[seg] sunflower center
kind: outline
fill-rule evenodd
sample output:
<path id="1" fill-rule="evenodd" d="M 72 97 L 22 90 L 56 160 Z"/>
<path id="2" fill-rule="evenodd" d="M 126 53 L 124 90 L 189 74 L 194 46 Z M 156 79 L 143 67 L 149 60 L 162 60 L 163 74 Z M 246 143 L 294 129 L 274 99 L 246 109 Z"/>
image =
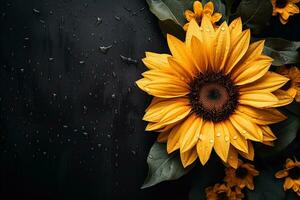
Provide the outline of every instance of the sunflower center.
<path id="1" fill-rule="evenodd" d="M 226 192 L 221 192 L 217 194 L 217 200 L 228 200 L 229 199 Z"/>
<path id="2" fill-rule="evenodd" d="M 248 174 L 248 170 L 246 168 L 240 167 L 236 170 L 235 174 L 237 178 L 244 179 Z"/>
<path id="3" fill-rule="evenodd" d="M 276 7 L 280 8 L 284 8 L 286 6 L 287 2 L 287 0 L 276 0 Z"/>
<path id="4" fill-rule="evenodd" d="M 206 72 L 206 73 L 198 75 L 190 84 L 191 91 L 189 95 L 191 104 L 194 112 L 196 113 L 205 120 L 217 122 L 222 121 L 228 118 L 234 111 L 238 103 L 238 92 L 237 88 L 233 83 L 228 75 L 225 75 L 221 72 Z"/>
<path id="5" fill-rule="evenodd" d="M 300 167 L 295 167 L 291 169 L 287 172 L 289 172 L 289 176 L 293 179 L 295 180 L 296 179 L 300 179 Z"/>

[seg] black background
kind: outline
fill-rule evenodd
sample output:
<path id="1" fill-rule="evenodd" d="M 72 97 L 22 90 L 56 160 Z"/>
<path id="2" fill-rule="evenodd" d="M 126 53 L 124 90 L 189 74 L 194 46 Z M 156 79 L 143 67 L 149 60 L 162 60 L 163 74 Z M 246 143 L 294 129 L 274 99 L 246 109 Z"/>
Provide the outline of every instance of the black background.
<path id="1" fill-rule="evenodd" d="M 146 51 L 167 52 L 165 40 L 161 34 L 156 19 L 150 12 L 144 0 L 10 0 L 1 0 L 0 7 L 0 116 L 1 133 L 0 138 L 0 199 L 56 199 L 158 199 L 162 198 L 173 199 L 188 199 L 191 174 L 179 180 L 160 184 L 151 189 L 139 190 L 147 174 L 147 154 L 156 137 L 155 133 L 144 132 L 145 123 L 141 120 L 144 110 L 151 98 L 138 90 L 134 83 L 145 69 L 140 60 Z M 299 40 L 299 16 L 292 18 L 287 26 L 280 25 L 277 18 L 272 19 L 271 26 L 267 27 L 265 36 L 282 36 L 291 40 Z M 120 55 L 137 60 L 137 64 L 121 59 Z M 113 45 L 106 54 L 98 47 Z"/>

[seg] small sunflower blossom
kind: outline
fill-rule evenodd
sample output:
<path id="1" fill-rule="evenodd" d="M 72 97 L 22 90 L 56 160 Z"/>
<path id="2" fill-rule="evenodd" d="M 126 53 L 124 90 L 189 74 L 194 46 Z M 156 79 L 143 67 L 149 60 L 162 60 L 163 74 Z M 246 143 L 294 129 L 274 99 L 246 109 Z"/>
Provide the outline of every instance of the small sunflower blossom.
<path id="1" fill-rule="evenodd" d="M 294 96 L 296 101 L 299 102 L 300 102 L 300 70 L 295 66 L 294 66 L 290 68 L 283 66 L 279 68 L 280 69 L 276 72 L 290 79 L 283 87 L 289 95 Z"/>
<path id="2" fill-rule="evenodd" d="M 278 171 L 275 175 L 276 178 L 280 179 L 284 178 L 285 179 L 284 182 L 283 187 L 285 191 L 289 189 L 293 189 L 293 191 L 297 193 L 298 196 L 300 196 L 300 162 L 294 161 L 291 159 L 287 159 L 283 170 Z"/>
<path id="3" fill-rule="evenodd" d="M 273 11 L 272 15 L 275 16 L 279 14 L 280 23 L 285 24 L 288 22 L 289 17 L 295 15 L 295 14 L 299 14 L 299 7 L 295 4 L 300 2 L 300 0 L 272 0 L 273 10 Z"/>
<path id="4" fill-rule="evenodd" d="M 254 188 L 254 185 L 253 180 L 254 176 L 258 176 L 259 174 L 259 172 L 255 169 L 254 165 L 247 163 L 243 163 L 240 159 L 239 161 L 237 170 L 231 167 L 227 167 L 225 170 L 225 173 L 226 175 L 224 179 L 225 182 L 230 186 L 237 186 L 242 189 L 246 187 L 251 190 L 255 189 Z"/>
<path id="5" fill-rule="evenodd" d="M 244 195 L 242 191 L 239 187 L 231 187 L 229 186 L 225 183 L 218 183 L 213 186 L 208 187 L 205 189 L 206 199 L 207 200 L 242 200 L 244 197 Z"/>
<path id="6" fill-rule="evenodd" d="M 171 54 L 161 54 L 146 52 L 146 57 L 142 60 L 149 70 L 143 73 L 143 78 L 135 82 L 138 87 L 154 97 L 143 118 L 148 124 L 145 130 L 159 132 L 158 141 L 167 143 L 167 153 L 171 153 L 179 150 L 183 166 L 187 167 L 199 158 L 202 165 L 206 164 L 209 159 L 213 149 L 220 158 L 234 168 L 238 168 L 238 154 L 249 160 L 254 160 L 254 149 L 251 141 L 269 144 L 277 138 L 268 125 L 287 119 L 277 108 L 288 104 L 293 101 L 293 97 L 277 90 L 289 81 L 289 79 L 275 72 L 269 71 L 273 59 L 263 54 L 264 41 L 250 42 L 251 35 L 249 29 L 243 31 L 241 18 L 234 19 L 229 26 L 225 21 L 216 29 L 208 16 L 203 15 L 200 27 L 194 19 L 190 21 L 184 42 L 171 35 L 167 35 L 167 41 Z"/>
<path id="7" fill-rule="evenodd" d="M 197 23 L 200 24 L 203 16 L 206 15 L 211 21 L 214 26 L 216 22 L 217 22 L 222 18 L 222 14 L 217 12 L 214 13 L 214 5 L 212 2 L 208 2 L 208 3 L 204 5 L 204 9 L 202 3 L 199 1 L 195 1 L 193 5 L 193 11 L 189 10 L 186 10 L 184 14 L 186 19 L 188 22 L 183 27 L 184 30 L 187 31 L 189 24 L 192 19 L 196 20 Z"/>

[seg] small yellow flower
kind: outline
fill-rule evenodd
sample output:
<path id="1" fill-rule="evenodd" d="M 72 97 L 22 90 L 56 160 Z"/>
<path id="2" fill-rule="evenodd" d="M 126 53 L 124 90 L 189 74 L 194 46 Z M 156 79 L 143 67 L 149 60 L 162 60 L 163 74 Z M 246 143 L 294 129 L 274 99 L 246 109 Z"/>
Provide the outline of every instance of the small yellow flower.
<path id="1" fill-rule="evenodd" d="M 242 200 L 244 197 L 244 195 L 241 189 L 240 188 L 235 186 L 231 187 L 229 186 L 225 183 L 218 183 L 213 186 L 208 187 L 205 189 L 206 197 L 207 200 Z"/>
<path id="2" fill-rule="evenodd" d="M 300 162 L 294 162 L 293 160 L 289 159 L 287 159 L 284 167 L 285 169 L 278 171 L 275 175 L 276 178 L 285 178 L 284 184 L 283 187 L 285 191 L 289 189 L 293 189 L 297 194 L 299 197 L 300 195 Z"/>
<path id="3" fill-rule="evenodd" d="M 204 15 L 209 16 L 207 17 L 211 20 L 212 24 L 214 24 L 219 21 L 222 17 L 222 14 L 217 12 L 214 13 L 214 6 L 212 2 L 208 2 L 208 3 L 204 5 L 204 9 L 201 2 L 197 1 L 195 1 L 193 5 L 193 8 L 194 12 L 190 10 L 186 10 L 184 14 L 186 19 L 187 19 L 188 23 L 185 24 L 183 28 L 186 32 L 187 31 L 189 24 L 189 22 L 193 19 L 195 19 L 198 24 L 200 24 L 203 16 Z"/>
<path id="4" fill-rule="evenodd" d="M 288 21 L 288 19 L 289 17 L 294 15 L 295 14 L 299 14 L 299 7 L 295 4 L 300 2 L 300 0 L 272 0 L 273 10 L 273 16 L 280 15 L 279 17 L 280 21 L 282 24 L 286 24 Z"/>
<path id="5" fill-rule="evenodd" d="M 292 96 L 295 96 L 295 100 L 298 102 L 300 102 L 300 70 L 295 66 L 290 68 L 283 66 L 278 71 L 278 73 L 290 79 L 283 87 L 283 89 L 286 89 L 287 93 Z"/>
<path id="6" fill-rule="evenodd" d="M 213 186 L 208 187 L 205 189 L 206 197 L 207 200 L 217 200 L 230 199 L 231 189 L 230 187 L 223 183 L 222 184 L 218 183 Z"/>
<path id="7" fill-rule="evenodd" d="M 254 165 L 247 163 L 243 163 L 240 159 L 239 161 L 237 170 L 231 167 L 227 167 L 225 170 L 226 175 L 224 179 L 227 184 L 232 187 L 233 186 L 237 186 L 241 188 L 242 190 L 245 186 L 246 187 L 251 190 L 255 189 L 254 188 L 253 177 L 259 175 L 259 172 L 255 169 Z"/>

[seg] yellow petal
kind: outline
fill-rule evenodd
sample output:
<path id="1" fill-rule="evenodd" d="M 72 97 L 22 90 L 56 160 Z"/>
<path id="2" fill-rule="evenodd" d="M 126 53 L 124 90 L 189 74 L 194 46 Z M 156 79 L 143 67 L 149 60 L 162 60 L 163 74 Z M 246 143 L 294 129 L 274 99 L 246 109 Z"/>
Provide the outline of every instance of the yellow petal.
<path id="1" fill-rule="evenodd" d="M 285 170 L 281 170 L 279 171 L 275 174 L 276 179 L 277 178 L 283 178 L 287 176 L 288 176 L 288 172 Z"/>
<path id="2" fill-rule="evenodd" d="M 227 74 L 231 72 L 231 71 L 234 67 L 240 60 L 243 57 L 247 50 L 249 45 L 250 39 L 250 29 L 243 31 L 241 35 L 239 36 L 238 37 L 235 42 L 231 42 L 231 48 L 227 62 L 225 69 L 225 73 Z"/>
<path id="3" fill-rule="evenodd" d="M 203 11 L 204 14 L 212 15 L 214 11 L 214 4 L 211 2 L 207 2 L 209 3 L 205 4 Z"/>
<path id="4" fill-rule="evenodd" d="M 272 63 L 272 59 L 271 58 L 267 56 L 262 55 L 255 60 L 251 61 L 247 64 L 242 65 L 240 68 L 235 69 L 232 75 L 232 77 L 236 85 L 242 85 L 246 84 L 251 83 L 257 80 L 265 75 L 269 69 Z"/>
<path id="5" fill-rule="evenodd" d="M 236 169 L 238 168 L 238 154 L 236 150 L 235 151 L 234 147 L 230 146 L 229 152 L 228 155 L 228 159 L 227 163 L 232 167 Z"/>
<path id="6" fill-rule="evenodd" d="M 226 22 L 225 22 L 221 24 L 221 26 L 217 29 L 216 34 L 216 36 L 214 42 L 213 54 L 211 58 L 212 58 L 212 62 L 211 64 L 214 71 L 221 70 L 223 69 L 229 52 L 230 44 L 230 36 L 229 29 Z"/>
<path id="7" fill-rule="evenodd" d="M 206 47 L 206 51 L 208 58 L 212 57 L 211 52 L 213 48 L 213 41 L 215 37 L 215 30 L 212 24 L 210 19 L 205 15 L 204 15 L 202 19 L 201 25 L 200 30 L 201 28 L 203 40 Z M 207 59 L 210 60 L 212 60 L 211 59 Z"/>
<path id="8" fill-rule="evenodd" d="M 274 105 L 278 103 L 278 99 L 274 94 L 270 93 L 263 92 L 257 91 L 253 91 L 251 92 L 243 93 L 240 95 L 239 102 L 241 104 L 247 105 L 259 108 L 270 107 L 274 107 Z"/>
<path id="9" fill-rule="evenodd" d="M 173 73 L 178 74 L 176 75 L 180 78 L 179 79 L 185 82 L 190 82 L 193 78 L 194 74 L 196 74 L 196 73 L 189 70 L 189 68 L 185 67 L 185 65 L 181 63 L 181 62 L 174 58 L 168 58 L 168 61 L 173 71 Z"/>
<path id="10" fill-rule="evenodd" d="M 187 50 L 186 49 L 185 43 L 184 43 L 175 37 L 171 35 L 168 34 L 167 36 L 167 40 L 169 48 L 174 58 L 182 64 L 183 64 L 187 71 L 192 72 L 195 70 L 195 67 L 193 62 L 192 61 L 191 56 Z"/>
<path id="11" fill-rule="evenodd" d="M 197 151 L 200 161 L 203 164 L 201 165 L 205 165 L 209 158 L 213 147 L 214 145 L 214 126 L 213 122 L 209 121 L 206 121 L 202 126 L 200 136 L 199 134 L 199 139 L 197 143 Z"/>
<path id="12" fill-rule="evenodd" d="M 203 42 L 202 35 L 199 27 L 196 21 L 193 18 L 189 24 L 189 26 L 187 30 L 186 37 L 186 41 L 185 39 L 186 45 L 189 48 L 191 48 L 191 43 L 192 37 L 195 37 L 202 42 Z"/>
<path id="13" fill-rule="evenodd" d="M 175 126 L 171 131 L 168 137 L 167 146 L 167 151 L 169 154 L 175 151 L 180 148 L 179 137 L 180 139 L 181 133 L 178 131 L 181 125 L 179 124 Z"/>
<path id="14" fill-rule="evenodd" d="M 284 76 L 278 74 L 273 72 L 267 72 L 265 75 L 256 81 L 252 83 L 244 85 L 242 85 L 239 89 L 240 92 L 245 92 L 253 90 L 262 90 L 268 92 L 272 92 L 280 88 L 286 83 L 287 83 L 289 79 Z"/>
<path id="15" fill-rule="evenodd" d="M 261 40 L 250 44 L 248 49 L 238 65 L 241 65 L 247 62 L 251 62 L 249 61 L 254 60 L 262 54 L 264 46 L 264 42 L 266 41 L 263 40 Z"/>
<path id="16" fill-rule="evenodd" d="M 167 132 L 163 132 L 158 135 L 157 140 L 158 142 L 163 143 L 167 142 L 168 138 L 170 132 L 166 131 Z"/>
<path id="17" fill-rule="evenodd" d="M 276 109 L 273 108 L 263 109 L 256 108 L 244 105 L 239 105 L 237 108 L 238 111 L 245 114 L 245 115 L 249 117 L 250 120 L 257 124 L 263 125 L 274 124 L 272 123 L 277 123 L 286 119 L 286 116 Z"/>
<path id="18" fill-rule="evenodd" d="M 175 98 L 173 99 L 161 101 L 148 107 L 148 108 L 143 118 L 143 120 L 153 122 L 157 122 L 164 121 L 163 119 L 168 118 L 164 116 L 170 116 L 171 113 L 177 114 L 173 117 L 177 118 L 179 113 L 183 113 L 189 110 L 190 110 L 190 103 L 188 98 Z"/>
<path id="19" fill-rule="evenodd" d="M 186 21 L 190 21 L 196 17 L 195 14 L 196 13 L 191 12 L 193 11 L 187 10 L 184 12 L 185 18 L 188 20 Z"/>
<path id="20" fill-rule="evenodd" d="M 222 122 L 219 123 L 215 123 L 214 125 L 215 131 L 214 145 L 214 149 L 218 156 L 226 163 L 227 161 L 228 154 L 230 145 L 230 137 L 229 130 L 227 129 L 225 124 Z"/>
<path id="21" fill-rule="evenodd" d="M 197 152 L 195 148 L 191 149 L 189 151 L 183 152 L 180 153 L 181 160 L 184 167 L 185 168 L 194 162 L 197 158 Z"/>
<path id="22" fill-rule="evenodd" d="M 185 81 L 179 78 L 176 74 L 168 73 L 168 72 L 164 70 L 165 71 L 159 70 L 149 70 L 142 73 L 142 75 L 143 77 L 152 81 L 161 80 L 165 79 L 175 81 L 181 83 L 182 81 L 186 82 Z"/>
<path id="23" fill-rule="evenodd" d="M 286 11 L 293 15 L 294 14 L 299 14 L 300 10 L 299 12 L 299 9 L 297 5 L 292 3 L 288 3 L 285 9 L 286 9 Z"/>
<path id="24" fill-rule="evenodd" d="M 272 106 L 275 107 L 279 107 L 287 105 L 293 102 L 294 98 L 296 94 L 296 91 L 294 94 L 286 92 L 286 91 L 279 89 L 272 93 L 280 100 L 274 105 Z"/>
<path id="25" fill-rule="evenodd" d="M 242 33 L 242 21 L 240 17 L 239 17 L 235 19 L 230 23 L 229 28 L 230 32 L 231 40 L 232 43 L 238 39 Z"/>
<path id="26" fill-rule="evenodd" d="M 196 144 L 199 138 L 199 136 L 203 121 L 200 117 L 193 113 L 192 115 L 188 117 L 179 130 L 183 133 L 180 139 L 180 150 L 181 152 L 185 152 L 193 148 Z"/>
<path id="27" fill-rule="evenodd" d="M 154 81 L 147 83 L 143 88 L 139 87 L 143 90 L 149 94 L 157 97 L 166 98 L 170 98 L 181 97 L 187 95 L 189 92 L 189 87 L 186 83 L 182 82 L 173 79 L 163 78 L 165 79 Z M 139 85 L 138 81 L 137 84 Z"/>
<path id="28" fill-rule="evenodd" d="M 142 90 L 145 91 L 145 86 L 151 82 L 150 80 L 146 78 L 141 78 L 143 79 L 139 79 L 139 80 L 135 82 L 138 87 Z"/>
<path id="29" fill-rule="evenodd" d="M 160 102 L 165 100 L 166 99 L 155 97 L 151 100 L 151 103 L 150 104 L 145 110 L 146 113 L 150 108 L 151 107 L 156 104 Z"/>
<path id="30" fill-rule="evenodd" d="M 241 114 L 234 114 L 230 116 L 230 120 L 233 125 L 244 137 L 254 141 L 263 141 L 263 135 L 261 130 L 257 125 L 252 122 L 248 120 Z M 249 146 L 248 147 L 249 149 Z"/>
<path id="31" fill-rule="evenodd" d="M 167 69 L 169 68 L 169 64 L 167 58 L 171 56 L 167 54 L 159 54 L 151 52 L 146 52 L 146 57 L 142 59 L 143 63 L 150 69 Z"/>
<path id="32" fill-rule="evenodd" d="M 260 126 L 262 130 L 264 138 L 264 141 L 273 141 L 277 139 L 277 138 L 274 134 L 269 126 Z"/>
<path id="33" fill-rule="evenodd" d="M 252 144 L 249 140 L 248 142 L 248 146 L 249 150 L 248 153 L 240 152 L 239 150 L 240 155 L 249 160 L 253 161 L 254 159 L 254 149 Z"/>
<path id="34" fill-rule="evenodd" d="M 213 14 L 211 18 L 211 20 L 213 23 L 217 22 L 222 18 L 222 14 L 221 13 L 217 13 L 217 12 Z"/>
<path id="35" fill-rule="evenodd" d="M 285 166 L 285 168 L 289 169 L 290 168 L 294 167 L 295 166 L 295 162 L 291 159 L 289 157 L 286 161 Z"/>
<path id="36" fill-rule="evenodd" d="M 291 189 L 294 183 L 292 179 L 289 177 L 287 177 L 284 182 L 284 190 L 286 190 Z"/>
<path id="37" fill-rule="evenodd" d="M 207 70 L 208 62 L 207 57 L 208 57 L 205 50 L 204 49 L 206 48 L 205 45 L 202 44 L 198 38 L 194 37 L 192 39 L 191 49 L 195 64 L 196 64 L 198 71 L 203 73 L 204 72 Z M 202 51 L 199 51 L 199 49 L 202 49 Z"/>
<path id="38" fill-rule="evenodd" d="M 226 120 L 224 123 L 230 134 L 230 143 L 237 149 L 246 153 L 248 153 L 248 145 L 247 141 L 244 136 L 241 135 L 234 127 L 230 121 L 231 120 Z"/>
<path id="39" fill-rule="evenodd" d="M 193 9 L 196 15 L 201 16 L 202 14 L 203 7 L 201 2 L 197 1 L 195 1 L 193 5 Z"/>

